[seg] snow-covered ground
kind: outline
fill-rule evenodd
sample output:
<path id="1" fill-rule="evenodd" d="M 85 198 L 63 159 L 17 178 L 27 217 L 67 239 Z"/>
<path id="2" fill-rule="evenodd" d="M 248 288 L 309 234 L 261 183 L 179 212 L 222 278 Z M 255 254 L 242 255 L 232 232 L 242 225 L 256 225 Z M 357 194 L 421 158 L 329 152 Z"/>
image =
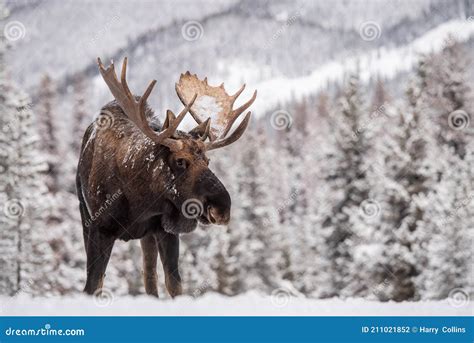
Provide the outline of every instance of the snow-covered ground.
<path id="1" fill-rule="evenodd" d="M 135 315 L 168 316 L 231 316 L 235 315 L 250 316 L 420 316 L 473 316 L 473 302 L 460 304 L 452 304 L 448 300 L 440 301 L 406 302 L 401 303 L 389 302 L 384 303 L 359 299 L 342 300 L 338 299 L 319 300 L 291 297 L 279 293 L 274 296 L 263 296 L 255 292 L 251 292 L 246 294 L 233 297 L 228 297 L 213 293 L 210 293 L 198 298 L 183 296 L 173 300 L 169 299 L 163 300 L 156 299 L 146 296 L 133 297 L 129 296 L 117 297 L 107 293 L 101 298 L 87 297 L 81 294 L 75 297 L 59 298 L 33 298 L 23 295 L 14 298 L 0 297 L 0 316 L 16 316 L 20 315 L 35 316 L 81 315 L 94 316 L 131 316 Z"/>

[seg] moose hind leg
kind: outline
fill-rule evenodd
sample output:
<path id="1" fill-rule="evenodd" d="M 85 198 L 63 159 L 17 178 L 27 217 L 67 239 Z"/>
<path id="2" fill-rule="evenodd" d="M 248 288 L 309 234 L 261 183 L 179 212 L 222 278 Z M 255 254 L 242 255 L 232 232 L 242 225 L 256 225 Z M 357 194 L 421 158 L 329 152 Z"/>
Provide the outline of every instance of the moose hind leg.
<path id="1" fill-rule="evenodd" d="M 155 235 L 149 234 L 140 240 L 142 250 L 143 258 L 143 269 L 144 283 L 145 289 L 147 294 L 152 295 L 158 297 L 158 293 L 157 282 L 158 280 L 157 269 L 158 247 Z"/>
<path id="2" fill-rule="evenodd" d="M 90 294 L 94 294 L 97 290 L 102 288 L 106 269 L 113 247 L 115 239 L 114 237 L 106 236 L 98 232 L 96 228 L 89 228 L 89 234 L 85 243 L 87 247 L 87 278 L 84 292 Z"/>
<path id="3" fill-rule="evenodd" d="M 162 262 L 163 268 L 165 275 L 165 284 L 168 291 L 171 297 L 174 297 L 182 294 L 182 290 L 181 279 L 178 268 L 179 252 L 179 238 L 178 236 L 162 231 L 158 236 L 158 244 L 160 256 Z"/>

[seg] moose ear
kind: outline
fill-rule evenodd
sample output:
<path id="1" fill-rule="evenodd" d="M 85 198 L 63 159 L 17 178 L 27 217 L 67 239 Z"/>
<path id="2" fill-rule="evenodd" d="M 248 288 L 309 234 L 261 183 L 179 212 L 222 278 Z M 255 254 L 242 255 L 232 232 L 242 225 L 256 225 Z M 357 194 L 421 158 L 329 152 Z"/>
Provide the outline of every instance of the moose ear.
<path id="1" fill-rule="evenodd" d="M 203 141 L 205 141 L 209 135 L 210 127 L 210 118 L 208 118 L 189 132 L 189 134 L 193 136 L 194 137 L 198 137 Z"/>
<path id="2" fill-rule="evenodd" d="M 176 117 L 172 111 L 171 110 L 167 110 L 166 117 L 165 121 L 162 128 L 163 130 L 168 128 L 171 124 L 176 118 Z"/>

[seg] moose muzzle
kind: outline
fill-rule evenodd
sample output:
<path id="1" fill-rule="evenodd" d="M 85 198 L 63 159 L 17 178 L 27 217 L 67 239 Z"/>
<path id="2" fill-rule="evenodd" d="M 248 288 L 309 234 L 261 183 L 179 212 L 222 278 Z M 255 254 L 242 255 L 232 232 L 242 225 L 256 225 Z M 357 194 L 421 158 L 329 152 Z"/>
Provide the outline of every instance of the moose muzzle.
<path id="1" fill-rule="evenodd" d="M 202 195 L 204 207 L 204 215 L 208 222 L 216 225 L 225 225 L 229 223 L 231 206 L 231 199 L 229 194 L 224 186 L 220 181 L 209 169 L 203 172 L 198 183 L 197 193 Z"/>

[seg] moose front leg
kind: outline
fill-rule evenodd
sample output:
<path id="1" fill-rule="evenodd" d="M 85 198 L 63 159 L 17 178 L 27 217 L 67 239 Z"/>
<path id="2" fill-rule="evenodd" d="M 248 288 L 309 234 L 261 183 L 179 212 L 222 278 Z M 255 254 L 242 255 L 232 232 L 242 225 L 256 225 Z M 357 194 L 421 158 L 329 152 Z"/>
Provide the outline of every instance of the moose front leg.
<path id="1" fill-rule="evenodd" d="M 170 296 L 174 298 L 175 296 L 183 294 L 182 293 L 181 279 L 178 268 L 179 252 L 179 236 L 161 231 L 160 232 L 157 237 L 160 256 L 162 262 L 163 268 L 165 275 L 165 281 L 166 287 Z"/>
<path id="2" fill-rule="evenodd" d="M 150 234 L 140 239 L 143 257 L 143 272 L 145 289 L 147 294 L 152 295 L 158 297 L 157 279 L 158 281 L 157 268 L 158 246 L 155 235 Z"/>
<path id="3" fill-rule="evenodd" d="M 87 256 L 87 278 L 84 292 L 90 294 L 94 294 L 97 290 L 102 288 L 105 275 L 106 268 L 111 254 L 115 239 L 114 237 L 107 236 L 98 231 L 96 228 L 87 228 L 88 232 L 84 234 Z"/>

